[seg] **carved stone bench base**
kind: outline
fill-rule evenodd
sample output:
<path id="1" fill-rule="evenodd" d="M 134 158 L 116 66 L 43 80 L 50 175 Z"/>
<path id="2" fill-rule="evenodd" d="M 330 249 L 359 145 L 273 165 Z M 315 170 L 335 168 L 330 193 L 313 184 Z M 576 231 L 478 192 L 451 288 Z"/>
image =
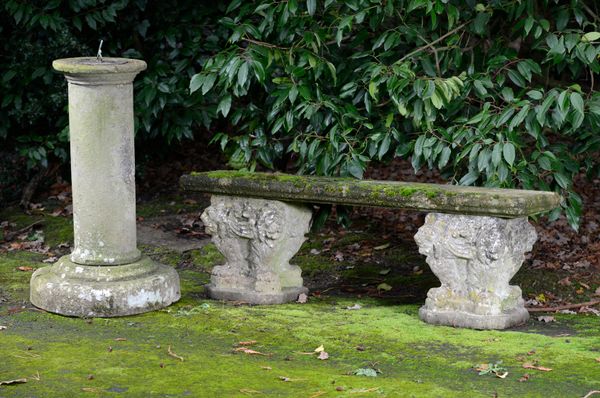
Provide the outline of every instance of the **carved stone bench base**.
<path id="1" fill-rule="evenodd" d="M 425 322 L 432 324 L 443 325 L 457 327 L 463 327 L 475 329 L 505 329 L 517 325 L 522 324 L 529 319 L 529 312 L 524 308 L 514 308 L 507 312 L 500 315 L 479 315 L 470 313 L 454 311 L 443 311 L 428 308 L 424 305 L 419 311 L 419 317 Z"/>
<path id="2" fill-rule="evenodd" d="M 472 216 L 432 213 L 427 215 L 425 223 L 419 230 L 415 237 L 420 253 L 427 256 L 427 262 L 434 273 L 441 280 L 441 287 L 429 290 L 425 305 L 418 311 L 421 319 L 429 323 L 478 329 L 504 329 L 524 322 L 529 318 L 519 287 L 509 285 L 510 280 L 521 266 L 526 252 L 530 251 L 537 238 L 534 228 L 529 224 L 526 218 L 506 219 L 484 216 Z"/>
<path id="3" fill-rule="evenodd" d="M 278 304 L 296 300 L 299 294 L 307 292 L 301 276 L 301 269 L 297 266 L 289 264 L 289 260 L 294 256 L 306 239 L 305 235 L 310 229 L 312 212 L 308 207 L 278 201 L 230 196 L 212 195 L 211 206 L 207 208 L 201 216 L 207 233 L 211 234 L 213 242 L 226 259 L 226 263 L 213 268 L 210 284 L 206 286 L 209 297 L 217 299 L 241 301 L 253 304 Z"/>
<path id="4" fill-rule="evenodd" d="M 296 301 L 301 293 L 308 293 L 308 289 L 304 286 L 296 287 L 282 288 L 281 292 L 273 293 L 268 293 L 258 292 L 254 290 L 247 290 L 220 288 L 210 284 L 205 286 L 207 292 L 210 297 L 217 300 L 238 301 L 253 304 L 264 305 L 279 304 Z"/>

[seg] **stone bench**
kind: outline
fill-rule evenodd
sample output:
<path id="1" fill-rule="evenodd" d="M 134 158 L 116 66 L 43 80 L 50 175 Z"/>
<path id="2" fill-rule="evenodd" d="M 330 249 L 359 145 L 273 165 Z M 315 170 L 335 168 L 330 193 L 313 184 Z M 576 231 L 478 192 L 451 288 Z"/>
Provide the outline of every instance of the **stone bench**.
<path id="1" fill-rule="evenodd" d="M 527 221 L 528 216 L 555 209 L 562 199 L 557 193 L 525 190 L 467 187 L 435 184 L 358 180 L 354 179 L 229 171 L 217 171 L 183 175 L 180 180 L 181 189 L 212 194 L 211 204 L 202 215 L 203 222 L 214 243 L 226 258 L 226 264 L 214 268 L 207 290 L 211 298 L 242 301 L 258 304 L 276 304 L 294 300 L 305 291 L 299 267 L 288 263 L 300 248 L 310 227 L 312 210 L 302 202 L 396 208 L 431 212 L 415 237 L 420 253 L 427 257 L 427 262 L 441 282 L 441 286 L 430 290 L 425 304 L 419 311 L 421 319 L 430 323 L 481 329 L 500 329 L 524 322 L 529 318 L 519 287 L 509 285 L 509 281 L 521 266 L 526 252 L 530 251 L 537 238 L 535 230 Z"/>

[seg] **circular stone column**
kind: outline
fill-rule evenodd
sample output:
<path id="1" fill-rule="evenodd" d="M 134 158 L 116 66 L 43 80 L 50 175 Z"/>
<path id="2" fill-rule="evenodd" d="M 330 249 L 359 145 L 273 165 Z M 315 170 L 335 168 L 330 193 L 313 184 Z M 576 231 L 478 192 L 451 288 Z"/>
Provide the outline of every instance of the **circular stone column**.
<path id="1" fill-rule="evenodd" d="M 53 265 L 36 271 L 31 278 L 31 301 L 35 306 L 64 315 L 109 317 L 141 313 L 166 306 L 180 299 L 179 279 L 175 269 L 154 262 L 139 252 L 136 241 L 135 177 L 133 102 L 133 81 L 137 73 L 146 69 L 146 62 L 134 59 L 85 57 L 54 60 L 53 68 L 64 73 L 68 82 L 70 142 L 73 201 L 74 249 L 70 255 L 62 257 Z"/>

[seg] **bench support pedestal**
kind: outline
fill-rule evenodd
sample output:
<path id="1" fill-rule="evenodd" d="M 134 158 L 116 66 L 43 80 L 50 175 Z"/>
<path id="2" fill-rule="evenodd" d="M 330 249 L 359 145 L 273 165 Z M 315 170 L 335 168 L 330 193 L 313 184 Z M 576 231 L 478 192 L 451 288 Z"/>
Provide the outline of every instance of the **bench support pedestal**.
<path id="1" fill-rule="evenodd" d="M 420 318 L 428 323 L 479 329 L 504 329 L 524 322 L 529 318 L 519 287 L 509 285 L 510 280 L 521 266 L 526 252 L 530 251 L 537 238 L 535 230 L 528 222 L 526 218 L 506 219 L 484 216 L 473 216 L 432 213 L 427 215 L 425 224 L 421 227 L 415 237 L 420 253 L 427 256 L 427 262 L 436 276 L 441 280 L 441 286 L 430 290 L 425 304 L 419 311 Z"/>
<path id="2" fill-rule="evenodd" d="M 308 207 L 271 200 L 227 196 L 213 195 L 211 199 L 211 206 L 205 210 L 201 217 L 208 233 L 212 235 L 212 240 L 218 249 L 226 258 L 226 263 L 213 269 L 210 284 L 206 286 L 210 297 L 216 299 L 241 301 L 253 304 L 277 304 L 296 300 L 299 294 L 307 292 L 301 277 L 301 269 L 297 266 L 289 264 L 289 260 L 294 256 L 306 239 L 305 234 L 309 231 L 312 213 Z"/>

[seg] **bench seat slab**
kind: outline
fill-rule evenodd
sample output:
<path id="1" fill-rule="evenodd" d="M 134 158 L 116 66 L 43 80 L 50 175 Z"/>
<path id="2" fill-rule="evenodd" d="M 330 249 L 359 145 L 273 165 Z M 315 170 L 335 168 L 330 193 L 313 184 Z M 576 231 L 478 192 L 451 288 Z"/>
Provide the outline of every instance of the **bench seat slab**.
<path id="1" fill-rule="evenodd" d="M 305 240 L 311 224 L 312 212 L 307 206 L 270 200 L 217 195 L 212 195 L 211 206 L 204 211 L 201 217 L 207 233 L 211 234 L 213 242 L 226 259 L 226 263 L 213 268 L 210 284 L 206 286 L 209 297 L 216 299 L 240 301 L 253 304 L 277 304 L 296 300 L 299 294 L 307 292 L 301 276 L 301 269 L 297 266 L 289 264 L 289 260 L 296 254 Z"/>
<path id="2" fill-rule="evenodd" d="M 392 181 L 375 181 L 328 177 L 303 176 L 275 173 L 254 173 L 235 171 L 198 172 L 182 176 L 180 180 L 181 187 L 185 190 L 215 194 L 260 198 L 293 202 L 336 204 L 359 206 L 385 207 L 420 211 L 513 218 L 523 217 L 551 210 L 560 205 L 561 197 L 557 193 L 526 190 L 488 188 Z"/>
<path id="3" fill-rule="evenodd" d="M 521 266 L 526 252 L 530 251 L 537 238 L 535 230 L 528 222 L 526 218 L 504 219 L 485 216 L 475 216 L 429 213 L 424 224 L 414 236 L 421 253 L 427 257 L 427 262 L 434 273 L 441 281 L 441 287 L 431 289 L 428 293 L 425 305 L 419 311 L 420 318 L 428 323 L 479 329 L 504 329 L 524 322 L 529 318 L 519 286 L 508 285 L 511 279 Z"/>

